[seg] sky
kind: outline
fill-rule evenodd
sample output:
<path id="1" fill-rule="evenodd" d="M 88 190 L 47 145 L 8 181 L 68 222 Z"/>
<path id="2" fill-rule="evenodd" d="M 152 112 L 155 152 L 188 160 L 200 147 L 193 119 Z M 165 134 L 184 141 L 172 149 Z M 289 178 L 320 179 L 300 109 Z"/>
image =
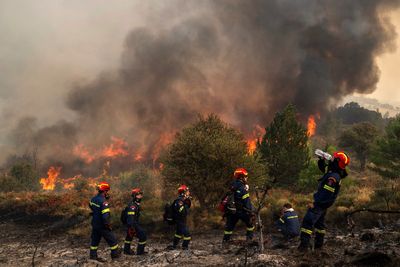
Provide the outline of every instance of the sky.
<path id="1" fill-rule="evenodd" d="M 378 64 L 381 71 L 381 75 L 380 80 L 374 93 L 370 94 L 369 97 L 377 98 L 380 102 L 400 105 L 400 73 L 399 69 L 400 63 L 400 38 L 398 35 L 396 42 L 397 49 L 391 53 L 387 53 L 382 55 L 378 58 Z M 392 11 L 391 19 L 396 28 L 397 34 L 400 35 L 400 11 L 398 10 L 393 12 Z"/>
<path id="2" fill-rule="evenodd" d="M 0 129 L 0 137 L 8 129 L 15 125 L 10 125 L 24 115 L 34 114 L 44 123 L 50 124 L 62 118 L 73 120 L 75 115 L 64 105 L 67 91 L 78 83 L 91 81 L 101 72 L 110 69 L 117 68 L 120 61 L 125 37 L 131 29 L 152 24 L 162 26 L 162 22 L 158 21 L 157 13 L 166 5 L 161 1 L 147 1 L 147 5 L 140 1 L 119 0 L 117 4 L 105 0 L 87 1 L 68 0 L 60 1 L 48 0 L 36 1 L 1 0 L 0 7 L 0 104 L 2 129 Z M 398 72 L 400 61 L 400 48 L 390 53 L 386 53 L 378 58 L 378 63 L 382 73 L 376 91 L 369 95 L 381 101 L 393 104 L 400 103 L 400 76 Z M 391 18 L 398 32 L 400 32 L 400 11 L 392 12 Z M 396 46 L 400 46 L 400 38 L 398 37 Z M 173 21 L 174 14 L 170 13 Z"/>

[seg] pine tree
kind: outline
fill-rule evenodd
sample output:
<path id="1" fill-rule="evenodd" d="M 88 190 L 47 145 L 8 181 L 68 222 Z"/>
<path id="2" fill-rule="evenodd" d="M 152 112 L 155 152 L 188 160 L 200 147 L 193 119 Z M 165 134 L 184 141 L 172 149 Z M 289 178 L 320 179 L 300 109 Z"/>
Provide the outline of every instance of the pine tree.
<path id="1" fill-rule="evenodd" d="M 373 145 L 379 133 L 377 128 L 372 124 L 368 122 L 361 122 L 363 123 L 358 123 L 354 125 L 350 128 L 344 131 L 341 135 L 339 139 L 340 145 L 350 149 L 354 151 L 358 160 L 360 161 L 360 169 L 363 170 L 365 169 L 366 162 L 369 157 Z"/>
<path id="2" fill-rule="evenodd" d="M 277 184 L 286 186 L 291 185 L 297 182 L 301 170 L 308 166 L 310 158 L 307 144 L 308 138 L 307 131 L 303 125 L 296 120 L 296 108 L 292 105 L 288 105 L 283 111 L 276 114 L 272 122 L 266 129 L 266 133 L 263 137 L 261 142 L 259 148 L 268 170 L 270 177 L 274 179 Z"/>
<path id="3" fill-rule="evenodd" d="M 371 160 L 375 165 L 371 168 L 384 177 L 391 178 L 391 179 L 400 178 L 400 115 L 397 115 L 397 117 L 390 120 L 385 130 L 385 136 L 378 140 L 376 149 L 371 155 Z"/>

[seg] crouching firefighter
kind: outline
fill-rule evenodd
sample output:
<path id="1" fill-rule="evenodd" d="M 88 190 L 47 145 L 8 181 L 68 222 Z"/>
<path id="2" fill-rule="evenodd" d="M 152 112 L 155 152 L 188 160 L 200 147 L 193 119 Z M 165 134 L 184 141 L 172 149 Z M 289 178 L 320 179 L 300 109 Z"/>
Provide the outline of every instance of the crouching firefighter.
<path id="1" fill-rule="evenodd" d="M 102 237 L 106 240 L 111 249 L 111 258 L 114 259 L 120 257 L 120 251 L 117 240 L 112 230 L 110 222 L 110 207 L 108 202 L 109 196 L 110 185 L 106 182 L 102 182 L 97 186 L 98 190 L 98 194 L 92 198 L 89 204 L 90 208 L 92 211 L 92 219 L 91 223 L 92 227 L 91 239 L 90 254 L 90 259 L 96 260 L 101 262 L 105 262 L 106 260 L 98 257 L 97 252 L 98 247 Z"/>
<path id="2" fill-rule="evenodd" d="M 320 249 L 323 247 L 325 232 L 326 234 L 324 220 L 328 208 L 333 205 L 340 189 L 341 180 L 347 176 L 346 167 L 349 163 L 351 159 L 343 152 L 336 152 L 333 156 L 333 160 L 326 164 L 325 160 L 321 158 L 319 159 L 318 164 L 319 168 L 325 174 L 319 179 L 319 183 L 317 191 L 313 196 L 314 202 L 310 204 L 302 223 L 300 236 L 301 242 L 299 246 L 299 251 L 307 251 L 310 247 L 310 240 L 314 229 L 315 233 L 314 249 Z M 326 173 L 325 171 L 326 167 L 328 167 Z"/>
<path id="3" fill-rule="evenodd" d="M 300 224 L 299 219 L 297 214 L 290 203 L 285 203 L 287 204 L 284 204 L 281 212 L 281 216 L 277 222 L 276 223 L 277 226 L 279 230 L 283 235 L 285 241 L 289 241 L 296 237 L 300 236 Z"/>
<path id="4" fill-rule="evenodd" d="M 131 255 L 135 254 L 131 249 L 131 244 L 134 236 L 136 235 L 138 238 L 138 242 L 136 251 L 136 255 L 142 255 L 146 253 L 144 251 L 145 247 L 147 238 L 146 233 L 139 223 L 140 211 L 141 211 L 140 204 L 143 197 L 143 193 L 140 188 L 134 188 L 131 192 L 132 199 L 124 210 L 121 216 L 121 220 L 127 227 L 127 232 L 124 244 L 124 254 Z"/>
<path id="5" fill-rule="evenodd" d="M 180 240 L 183 239 L 182 245 L 182 249 L 186 250 L 189 248 L 189 244 L 191 240 L 191 236 L 187 224 L 187 217 L 191 206 L 190 193 L 189 189 L 186 185 L 182 185 L 178 188 L 178 192 L 179 196 L 172 204 L 172 211 L 174 219 L 176 223 L 176 233 L 175 233 L 172 246 L 169 246 L 168 249 L 176 249 L 179 244 Z"/>
<path id="6" fill-rule="evenodd" d="M 233 194 L 234 206 L 236 207 L 232 209 L 227 209 L 225 213 L 226 221 L 223 239 L 223 244 L 229 241 L 234 230 L 235 226 L 239 220 L 243 221 L 246 225 L 247 229 L 246 234 L 246 239 L 249 241 L 253 239 L 254 228 L 253 220 L 254 216 L 253 211 L 253 207 L 250 200 L 247 181 L 248 179 L 248 172 L 242 168 L 237 168 L 234 173 L 234 180 L 231 186 L 229 194 Z"/>

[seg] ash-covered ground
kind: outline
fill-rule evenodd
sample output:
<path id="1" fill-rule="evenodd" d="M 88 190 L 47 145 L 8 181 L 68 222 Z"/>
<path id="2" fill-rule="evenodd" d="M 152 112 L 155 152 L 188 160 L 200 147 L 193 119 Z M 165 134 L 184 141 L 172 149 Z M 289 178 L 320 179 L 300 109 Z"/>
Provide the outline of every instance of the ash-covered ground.
<path id="1" fill-rule="evenodd" d="M 246 244 L 241 230 L 236 231 L 232 244 L 227 248 L 221 246 L 222 232 L 216 230 L 204 232 L 193 232 L 192 237 L 191 249 L 187 251 L 177 250 L 168 252 L 166 248 L 170 243 L 166 233 L 159 235 L 150 235 L 146 249 L 149 253 L 143 256 L 130 256 L 122 255 L 119 259 L 112 261 L 109 255 L 109 249 L 103 239 L 99 248 L 99 256 L 108 259 L 107 263 L 94 262 L 88 259 L 89 238 L 68 234 L 62 229 L 52 229 L 50 234 L 47 225 L 33 224 L 22 224 L 7 220 L 0 223 L 1 246 L 0 251 L 0 266 L 400 266 L 400 238 L 399 225 L 383 229 L 366 229 L 354 232 L 354 235 L 328 232 L 326 245 L 323 251 L 311 251 L 305 254 L 298 253 L 296 248 L 298 243 L 289 244 L 281 243 L 275 234 L 265 234 L 265 249 L 263 253 L 259 253 L 257 243 Z M 124 234 L 122 230 L 116 232 L 122 246 Z"/>

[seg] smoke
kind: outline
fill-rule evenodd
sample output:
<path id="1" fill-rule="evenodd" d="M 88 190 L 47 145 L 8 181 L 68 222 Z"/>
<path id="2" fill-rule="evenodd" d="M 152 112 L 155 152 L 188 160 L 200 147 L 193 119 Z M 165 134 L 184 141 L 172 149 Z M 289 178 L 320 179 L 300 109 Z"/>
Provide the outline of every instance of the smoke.
<path id="1" fill-rule="evenodd" d="M 393 50 L 396 35 L 394 27 L 387 18 L 387 12 L 398 7 L 400 1 L 391 0 L 307 1 L 292 1 L 288 0 L 262 1 L 231 0 L 227 1 L 182 1 L 178 0 L 159 5 L 153 10 L 147 6 L 148 23 L 141 27 L 134 27 L 125 38 L 119 66 L 115 69 L 106 69 L 90 82 L 80 82 L 66 94 L 66 107 L 75 114 L 75 119 L 70 122 L 62 122 L 46 128 L 35 129 L 33 119 L 22 121 L 13 134 L 18 137 L 17 146 L 21 149 L 33 142 L 48 157 L 60 159 L 60 154 L 54 148 L 58 146 L 65 148 L 64 157 L 73 157 L 71 148 L 80 143 L 88 147 L 100 147 L 110 141 L 111 135 L 125 139 L 133 151 L 138 151 L 148 157 L 154 156 L 161 145 L 170 140 L 174 132 L 195 119 L 198 113 L 204 114 L 212 112 L 219 114 L 223 119 L 249 134 L 256 125 L 265 126 L 276 112 L 289 103 L 294 103 L 302 116 L 324 112 L 347 95 L 354 93 L 369 93 L 374 91 L 379 78 L 379 70 L 376 63 L 376 57 L 384 52 Z"/>

